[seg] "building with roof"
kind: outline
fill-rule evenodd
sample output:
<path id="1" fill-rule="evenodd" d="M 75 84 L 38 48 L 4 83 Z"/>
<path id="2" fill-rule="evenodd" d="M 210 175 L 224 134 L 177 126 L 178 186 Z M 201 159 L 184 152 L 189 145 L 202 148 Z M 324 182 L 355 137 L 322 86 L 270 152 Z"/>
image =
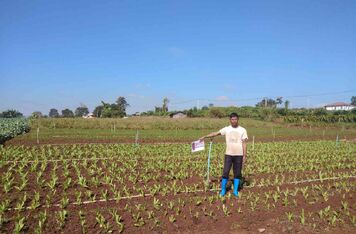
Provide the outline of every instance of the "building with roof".
<path id="1" fill-rule="evenodd" d="M 187 116 L 185 113 L 181 112 L 178 112 L 170 114 L 170 117 L 173 118 L 186 118 Z"/>
<path id="2" fill-rule="evenodd" d="M 83 116 L 83 118 L 89 119 L 94 118 L 95 118 L 94 114 L 92 113 L 88 113 L 88 114 Z"/>
<path id="3" fill-rule="evenodd" d="M 330 111 L 339 110 L 347 110 L 345 111 L 351 110 L 355 108 L 356 107 L 352 105 L 344 102 L 337 102 L 335 103 L 329 104 L 324 106 L 325 109 Z"/>

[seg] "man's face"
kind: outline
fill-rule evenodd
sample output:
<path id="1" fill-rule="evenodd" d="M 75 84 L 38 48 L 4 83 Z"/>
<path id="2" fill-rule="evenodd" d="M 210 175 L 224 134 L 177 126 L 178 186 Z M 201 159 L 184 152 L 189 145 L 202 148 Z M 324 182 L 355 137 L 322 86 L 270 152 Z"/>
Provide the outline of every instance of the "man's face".
<path id="1" fill-rule="evenodd" d="M 238 118 L 236 117 L 232 117 L 231 119 L 230 117 L 230 122 L 232 126 L 237 126 L 238 124 Z"/>

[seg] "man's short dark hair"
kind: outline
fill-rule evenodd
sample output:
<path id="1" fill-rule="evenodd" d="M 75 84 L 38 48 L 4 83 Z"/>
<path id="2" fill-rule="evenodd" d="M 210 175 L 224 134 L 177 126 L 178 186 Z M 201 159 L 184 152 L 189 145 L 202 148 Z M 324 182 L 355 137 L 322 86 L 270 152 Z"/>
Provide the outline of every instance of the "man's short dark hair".
<path id="1" fill-rule="evenodd" d="M 234 117 L 239 118 L 239 115 L 237 113 L 233 112 L 234 113 L 231 113 L 229 117 L 230 117 L 230 119 Z"/>

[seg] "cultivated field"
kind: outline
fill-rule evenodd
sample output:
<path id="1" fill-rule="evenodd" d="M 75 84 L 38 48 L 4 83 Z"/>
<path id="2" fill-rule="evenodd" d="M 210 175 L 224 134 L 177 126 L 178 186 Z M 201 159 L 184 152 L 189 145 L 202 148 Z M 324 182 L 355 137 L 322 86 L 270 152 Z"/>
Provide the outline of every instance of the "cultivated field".
<path id="1" fill-rule="evenodd" d="M 7 145 L 60 144 L 87 143 L 137 143 L 160 143 L 164 142 L 169 143 L 188 143 L 212 131 L 216 131 L 229 124 L 228 119 L 197 118 L 189 119 L 176 119 L 153 117 L 136 117 L 127 119 L 77 119 L 79 118 L 38 119 L 32 120 L 30 124 L 32 131 L 6 142 Z M 310 126 L 306 124 L 290 124 L 267 122 L 252 119 L 240 118 L 240 124 L 246 128 L 251 142 L 255 136 L 255 142 L 289 141 L 298 140 L 337 140 L 351 140 L 356 138 L 356 129 L 355 124 L 346 123 L 330 124 L 314 124 Z M 223 137 L 215 139 L 220 142 L 224 141 Z"/>
<path id="2" fill-rule="evenodd" d="M 356 145 L 349 140 L 355 138 L 355 130 L 353 126 L 300 127 L 246 120 L 245 125 L 250 136 L 248 159 L 243 169 L 244 183 L 237 199 L 230 192 L 223 198 L 219 197 L 224 148 L 222 137 L 213 142 L 211 160 L 210 177 L 207 181 L 207 150 L 192 154 L 188 142 L 227 124 L 226 120 L 212 120 L 210 128 L 203 124 L 199 129 L 184 129 L 185 123 L 177 122 L 176 129 L 157 129 L 149 125 L 139 131 L 138 137 L 136 127 L 94 128 L 74 128 L 40 125 L 39 134 L 33 122 L 31 132 L 14 138 L 0 147 L 0 233 L 105 233 L 196 232 L 214 233 L 224 231 L 231 233 L 278 233 L 282 232 L 291 233 L 299 232 L 310 233 L 354 233 L 356 225 Z M 252 136 L 255 136 L 256 142 L 252 144 Z"/>

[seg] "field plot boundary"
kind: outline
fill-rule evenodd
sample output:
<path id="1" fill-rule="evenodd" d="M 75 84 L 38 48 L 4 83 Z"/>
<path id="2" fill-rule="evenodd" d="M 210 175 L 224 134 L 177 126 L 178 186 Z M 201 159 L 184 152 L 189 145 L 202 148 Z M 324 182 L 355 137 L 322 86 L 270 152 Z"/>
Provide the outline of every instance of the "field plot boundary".
<path id="1" fill-rule="evenodd" d="M 61 162 L 80 161 L 91 161 L 110 160 L 117 160 L 117 158 L 113 157 L 99 157 L 97 158 L 74 158 L 58 159 L 38 160 L 2 160 L 0 157 L 0 161 L 4 163 L 30 163 L 55 162 Z M 154 143 L 157 145 L 166 145 L 164 144 L 170 145 L 174 145 L 185 144 L 190 146 L 190 143 L 181 143 L 183 142 L 175 143 L 166 143 L 162 142 L 164 143 Z M 88 145 L 91 144 L 95 145 L 106 144 L 114 145 L 118 144 L 127 145 L 131 145 L 133 144 L 121 143 L 88 143 Z M 353 143 L 347 142 L 343 142 L 345 146 L 349 146 Z M 46 145 L 47 146 L 54 146 L 56 145 L 50 144 Z M 81 145 L 87 145 L 84 143 L 82 144 L 78 144 Z M 252 153 L 254 153 L 254 151 L 252 148 Z M 302 142 L 306 142 L 308 141 L 304 141 Z M 135 146 L 134 143 L 133 146 Z M 261 143 L 263 142 L 258 142 Z M 72 145 L 74 144 L 69 144 Z"/>
<path id="2" fill-rule="evenodd" d="M 308 183 L 313 182 L 330 180 L 334 180 L 349 179 L 356 178 L 356 174 L 355 176 L 341 177 L 330 177 L 326 178 L 318 179 L 303 180 L 290 182 L 276 185 L 259 185 L 247 186 L 243 189 L 247 189 L 257 187 L 274 187 L 283 185 L 296 184 Z M 121 200 L 125 200 L 135 198 L 150 197 L 154 197 L 154 195 L 147 193 L 149 194 L 141 194 L 129 196 L 122 197 L 119 199 L 115 198 L 103 199 L 94 200 L 90 201 L 90 200 L 79 202 L 81 203 L 75 202 L 70 203 L 67 205 L 84 205 L 103 202 L 109 202 Z M 182 194 L 187 193 L 192 193 L 211 192 L 220 191 L 220 189 L 211 189 L 207 190 L 199 189 L 201 190 L 189 191 L 183 191 L 178 194 Z M 60 204 L 52 204 L 50 207 L 42 205 L 41 207 L 49 208 L 52 207 L 59 207 L 62 205 Z M 34 208 L 29 207 L 25 207 L 26 210 L 30 210 Z M 13 209 L 7 209 L 10 210 L 18 210 L 15 208 L 11 208 Z"/>
<path id="3" fill-rule="evenodd" d="M 1 162 L 8 163 L 32 163 L 39 162 L 37 163 L 48 162 L 62 162 L 79 161 L 99 161 L 101 160 L 116 159 L 112 157 L 103 157 L 101 158 L 95 158 L 77 159 L 59 159 L 41 160 L 15 160 L 3 161 Z"/>
<path id="4" fill-rule="evenodd" d="M 42 143 L 37 143 L 35 142 L 27 144 L 19 143 L 21 144 L 15 143 L 9 143 L 7 145 L 5 141 L 5 146 L 23 146 L 21 145 L 28 146 L 65 146 L 70 145 L 68 146 L 77 145 L 95 145 L 102 144 L 106 145 L 117 144 L 128 144 L 135 145 L 136 143 L 134 139 L 133 140 L 113 141 L 103 142 L 105 141 L 97 141 L 91 142 L 93 141 L 83 142 L 77 142 L 53 143 L 48 142 Z M 304 141 L 302 142 L 311 141 L 331 141 L 335 142 L 336 134 L 335 136 L 322 138 L 314 137 L 316 138 L 310 137 L 312 138 L 302 137 L 292 137 L 288 138 L 288 137 L 283 138 L 283 137 L 274 139 L 269 137 L 263 138 L 259 138 L 255 140 L 255 143 L 262 143 L 285 142 L 289 142 Z M 172 144 L 190 144 L 195 139 L 181 140 L 177 140 L 155 141 L 154 140 L 150 141 L 144 140 L 137 143 L 139 145 L 149 145 Z M 340 139 L 339 142 L 349 143 L 351 144 L 355 144 L 356 138 L 353 138 L 349 140 L 344 139 Z M 223 143 L 224 141 L 223 139 L 219 139 L 213 142 L 219 143 Z M 253 142 L 248 142 L 251 144 Z"/>

